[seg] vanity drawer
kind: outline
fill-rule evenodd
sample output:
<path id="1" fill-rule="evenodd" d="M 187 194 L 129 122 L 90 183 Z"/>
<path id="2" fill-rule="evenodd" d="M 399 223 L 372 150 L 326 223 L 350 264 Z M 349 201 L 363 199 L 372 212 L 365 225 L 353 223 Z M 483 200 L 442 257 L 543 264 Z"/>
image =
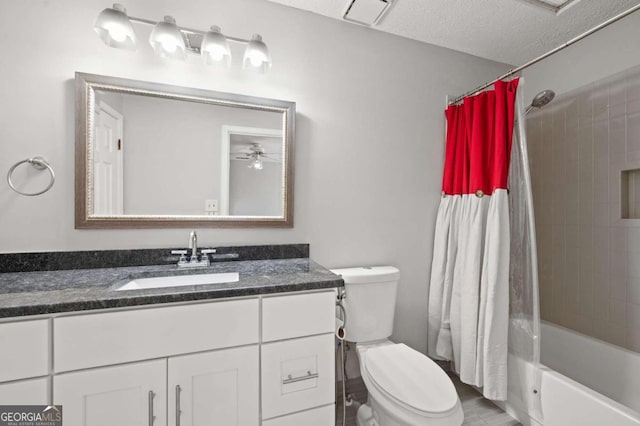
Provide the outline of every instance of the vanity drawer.
<path id="1" fill-rule="evenodd" d="M 259 305 L 258 299 L 247 299 L 159 308 L 155 308 L 54 318 L 54 370 L 58 372 L 121 363 L 228 347 L 258 342 Z"/>
<path id="2" fill-rule="evenodd" d="M 335 304 L 336 298 L 335 291 L 262 298 L 262 341 L 266 342 L 325 333 L 333 333 L 335 326 Z"/>
<path id="3" fill-rule="evenodd" d="M 325 405 L 335 403 L 334 342 L 334 334 L 316 336 L 272 343 L 262 345 L 262 417 L 266 419 Z"/>
<path id="4" fill-rule="evenodd" d="M 49 366 L 49 350 L 48 319 L 0 324 L 0 382 L 47 375 Z"/>
<path id="5" fill-rule="evenodd" d="M 326 406 L 305 411 L 269 420 L 263 421 L 261 425 L 266 426 L 334 426 L 335 422 L 335 405 L 331 404 Z"/>

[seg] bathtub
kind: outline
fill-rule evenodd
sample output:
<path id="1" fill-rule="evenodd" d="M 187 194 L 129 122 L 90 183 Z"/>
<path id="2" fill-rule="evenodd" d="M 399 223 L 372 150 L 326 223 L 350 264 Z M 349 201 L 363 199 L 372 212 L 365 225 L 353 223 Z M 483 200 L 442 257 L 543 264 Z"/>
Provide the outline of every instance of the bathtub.
<path id="1" fill-rule="evenodd" d="M 559 326 L 544 322 L 541 325 L 541 361 L 543 365 L 538 369 L 531 363 L 509 355 L 509 382 L 508 401 L 497 404 L 525 425 L 540 426 L 640 426 L 640 354 L 632 352 Z"/>

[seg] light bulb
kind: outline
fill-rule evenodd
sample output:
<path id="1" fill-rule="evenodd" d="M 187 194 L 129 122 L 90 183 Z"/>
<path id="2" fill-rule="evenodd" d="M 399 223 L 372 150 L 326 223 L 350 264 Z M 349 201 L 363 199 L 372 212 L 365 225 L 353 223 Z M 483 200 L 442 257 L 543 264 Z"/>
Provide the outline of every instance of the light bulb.
<path id="1" fill-rule="evenodd" d="M 244 68 L 260 72 L 267 72 L 271 66 L 271 61 L 268 49 L 266 45 L 262 40 L 262 37 L 258 34 L 254 34 L 247 44 L 244 55 L 243 64 Z"/>
<path id="2" fill-rule="evenodd" d="M 252 66 L 257 67 L 261 66 L 263 61 L 263 58 L 260 57 L 260 55 L 254 55 L 256 54 L 249 56 L 249 60 Z"/>
<path id="3" fill-rule="evenodd" d="M 128 33 L 127 34 L 127 29 L 124 28 L 120 25 L 116 24 L 112 24 L 107 27 L 107 31 L 109 32 L 109 36 L 115 41 L 119 43 L 120 43 L 126 40 Z"/>
<path id="4" fill-rule="evenodd" d="M 208 65 L 217 65 L 215 66 L 223 65 L 230 66 L 231 54 L 227 39 L 221 32 L 220 27 L 214 25 L 210 27 L 209 31 L 205 33 L 201 46 L 201 53 L 204 63 Z"/>
<path id="5" fill-rule="evenodd" d="M 206 52 L 212 60 L 217 61 L 219 61 L 223 59 L 226 53 L 226 52 L 223 47 L 215 46 L 214 47 L 207 49 Z"/>
<path id="6" fill-rule="evenodd" d="M 149 37 L 149 41 L 156 53 L 161 57 L 182 60 L 186 60 L 186 46 L 181 32 L 174 19 L 170 16 L 165 16 L 163 21 L 156 24 Z"/>
<path id="7" fill-rule="evenodd" d="M 161 43 L 162 47 L 166 52 L 170 53 L 174 53 L 178 47 L 178 43 L 176 43 L 175 39 L 169 38 L 170 37 L 165 37 L 158 41 Z"/>

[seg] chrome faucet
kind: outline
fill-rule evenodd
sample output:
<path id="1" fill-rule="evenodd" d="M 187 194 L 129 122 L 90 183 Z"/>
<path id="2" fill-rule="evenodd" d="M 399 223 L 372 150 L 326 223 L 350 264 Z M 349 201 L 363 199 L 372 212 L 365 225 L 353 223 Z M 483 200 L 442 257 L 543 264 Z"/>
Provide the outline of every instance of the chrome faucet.
<path id="1" fill-rule="evenodd" d="M 191 257 L 187 262 L 187 250 L 172 250 L 171 253 L 175 255 L 180 255 L 177 265 L 180 267 L 190 268 L 195 267 L 208 267 L 210 264 L 209 254 L 216 253 L 216 249 L 203 249 L 200 251 L 201 257 L 200 261 L 198 258 L 197 235 L 195 230 L 190 233 L 189 240 L 189 249 L 191 249 Z"/>
<path id="2" fill-rule="evenodd" d="M 191 250 L 191 256 L 190 261 L 193 262 L 197 262 L 197 235 L 195 230 L 194 230 L 190 233 L 189 242 L 189 247 Z"/>

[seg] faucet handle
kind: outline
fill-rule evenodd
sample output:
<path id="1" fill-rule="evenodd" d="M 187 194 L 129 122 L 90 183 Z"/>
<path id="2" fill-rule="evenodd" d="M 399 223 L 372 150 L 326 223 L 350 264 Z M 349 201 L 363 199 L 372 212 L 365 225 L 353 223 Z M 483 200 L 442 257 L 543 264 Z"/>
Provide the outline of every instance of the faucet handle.
<path id="1" fill-rule="evenodd" d="M 180 255 L 179 263 L 185 262 L 187 261 L 186 258 L 187 250 L 171 250 L 171 254 L 176 255 Z"/>
<path id="2" fill-rule="evenodd" d="M 216 253 L 216 249 L 203 249 L 200 251 L 201 255 L 201 260 L 209 262 L 209 254 L 211 254 Z"/>
<path id="3" fill-rule="evenodd" d="M 207 266 L 211 263 L 210 262 L 209 254 L 211 254 L 216 252 L 216 249 L 202 249 L 200 253 L 201 253 L 201 262 L 204 262 Z"/>

